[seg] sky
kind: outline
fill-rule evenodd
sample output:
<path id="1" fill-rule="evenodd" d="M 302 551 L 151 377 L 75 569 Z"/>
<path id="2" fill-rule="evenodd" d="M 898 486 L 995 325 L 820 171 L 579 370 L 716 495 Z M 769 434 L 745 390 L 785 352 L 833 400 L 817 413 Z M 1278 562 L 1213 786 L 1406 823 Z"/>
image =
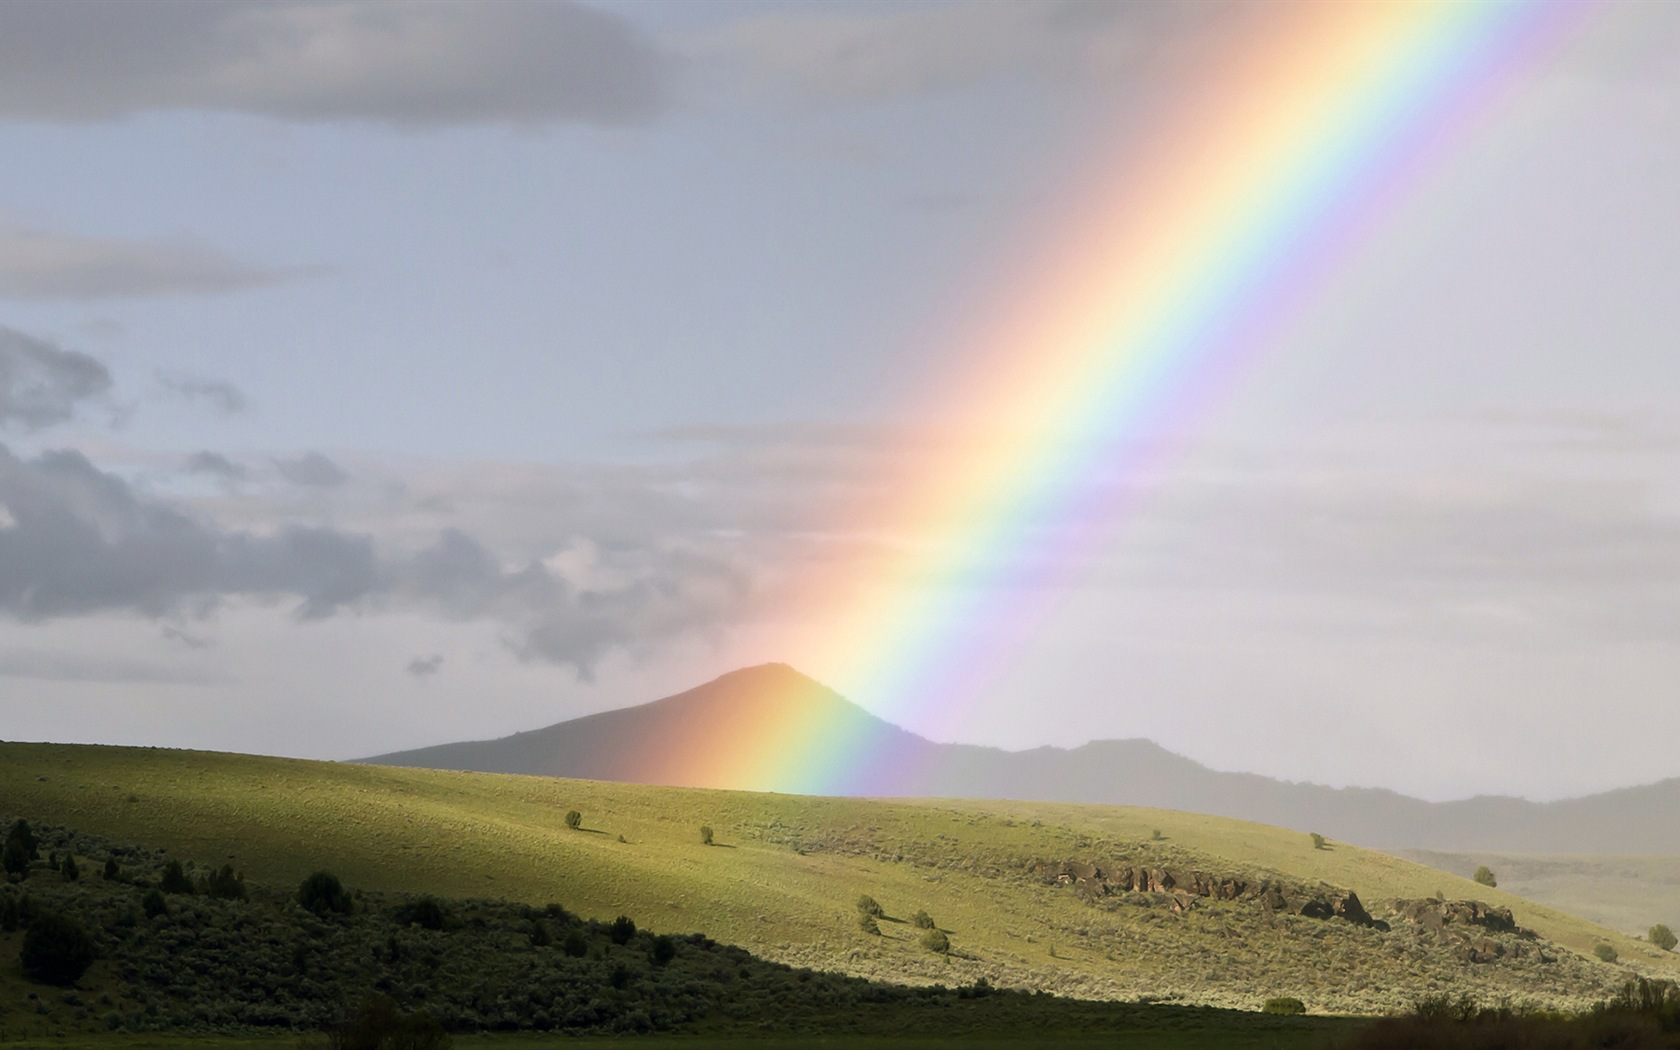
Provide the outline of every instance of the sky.
<path id="1" fill-rule="evenodd" d="M 1173 169 L 1188 98 L 1241 107 L 1241 56 L 1277 47 L 1294 5 L 1279 3 L 300 3 L 16 2 L 0 13 L 0 738 L 206 748 L 337 759 L 517 731 L 673 694 L 742 665 L 786 661 L 892 721 L 934 738 L 1018 748 L 1141 736 L 1214 767 L 1445 799 L 1490 792 L 1556 799 L 1680 774 L 1680 27 L 1677 5 L 1605 3 L 1567 7 L 1569 26 L 1406 179 L 1264 351 L 1217 374 L 1125 440 L 1154 450 L 1066 483 L 1124 495 L 1083 501 L 1079 544 L 1046 527 L 991 555 L 1015 568 L 994 577 L 881 576 L 882 559 L 965 539 L 895 531 L 895 502 L 1032 438 L 963 399 L 998 332 L 1023 375 L 1057 347 L 1008 319 L 1080 260 L 1059 253 L 1109 187 Z M 886 587 L 920 587 L 952 637 L 919 694 L 872 695 L 881 656 L 835 624 L 908 615 Z"/>

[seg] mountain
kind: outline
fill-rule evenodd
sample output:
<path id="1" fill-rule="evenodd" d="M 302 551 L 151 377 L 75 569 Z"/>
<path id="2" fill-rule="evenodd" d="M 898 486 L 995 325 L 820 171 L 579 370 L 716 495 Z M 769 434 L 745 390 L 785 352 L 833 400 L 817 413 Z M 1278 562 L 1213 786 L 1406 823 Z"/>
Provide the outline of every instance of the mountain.
<path id="1" fill-rule="evenodd" d="M 732 672 L 690 691 L 643 705 L 605 712 L 496 740 L 449 744 L 369 758 L 371 764 L 540 775 L 679 786 L 799 791 L 799 770 L 765 768 L 761 758 L 767 737 L 789 752 L 813 726 L 868 762 L 852 776 L 853 795 L 980 798 L 1105 803 L 1198 812 L 1321 833 L 1335 839 L 1379 848 L 1516 853 L 1668 853 L 1680 845 L 1680 778 L 1547 804 L 1494 795 L 1436 804 L 1383 789 L 1337 788 L 1213 770 L 1142 739 L 1097 741 L 1072 749 L 1044 747 L 1021 751 L 931 742 L 880 719 L 786 665 L 772 664 Z"/>

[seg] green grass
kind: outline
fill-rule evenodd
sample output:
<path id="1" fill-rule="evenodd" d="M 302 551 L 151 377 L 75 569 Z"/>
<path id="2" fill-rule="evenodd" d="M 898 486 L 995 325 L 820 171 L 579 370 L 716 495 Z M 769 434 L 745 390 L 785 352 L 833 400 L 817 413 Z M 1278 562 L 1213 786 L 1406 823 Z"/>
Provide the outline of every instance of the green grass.
<path id="1" fill-rule="evenodd" d="M 1315 851 L 1305 833 L 1191 814 L 1104 806 L 983 801 L 840 799 L 404 769 L 167 750 L 0 743 L 0 808 L 119 840 L 159 846 L 203 864 L 230 862 L 261 882 L 292 885 L 315 868 L 330 867 L 352 887 L 556 903 L 590 918 L 629 913 L 647 930 L 704 933 L 774 960 L 881 979 L 957 985 L 984 976 L 998 984 L 1103 1000 L 1148 997 L 1249 1009 L 1278 994 L 1299 997 L 1316 1013 L 1399 1008 L 1422 994 L 1466 990 L 1488 998 L 1583 1003 L 1606 993 L 1628 970 L 1584 958 L 1602 940 L 1652 972 L 1674 973 L 1673 957 L 1575 917 L 1400 859 L 1335 843 Z M 1467 966 L 1422 939 L 1289 916 L 1268 917 L 1250 902 L 1208 903 L 1180 916 L 1137 895 L 1094 903 L 1026 876 L 1028 863 L 1123 856 L 1241 876 L 1274 875 L 1353 889 L 1370 905 L 1392 897 L 1478 898 L 1513 908 L 1520 923 L 1571 950 L 1547 967 Z M 950 959 L 925 951 L 909 916 L 929 911 L 956 950 Z M 879 937 L 860 932 L 853 904 L 862 893 L 878 899 L 889 914 Z M 713 827 L 717 845 L 701 844 L 700 825 Z M 582 828 L 567 829 L 564 814 L 582 812 Z"/>

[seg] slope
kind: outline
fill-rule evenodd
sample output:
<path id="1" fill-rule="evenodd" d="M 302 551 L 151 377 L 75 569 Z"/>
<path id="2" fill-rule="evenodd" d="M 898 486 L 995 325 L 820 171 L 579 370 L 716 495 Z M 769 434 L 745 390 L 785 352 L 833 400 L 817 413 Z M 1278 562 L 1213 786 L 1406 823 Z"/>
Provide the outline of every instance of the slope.
<path id="1" fill-rule="evenodd" d="M 193 752 L 0 743 L 0 810 L 246 870 L 255 879 L 285 885 L 322 866 L 364 889 L 559 903 L 591 919 L 626 913 L 654 932 L 702 931 L 777 961 L 899 981 L 965 983 L 978 979 L 1092 998 L 1161 997 L 1251 1009 L 1269 995 L 1295 995 L 1320 1010 L 1385 1010 L 1430 992 L 1468 990 L 1492 997 L 1582 1003 L 1605 993 L 1628 972 L 1579 955 L 1604 940 L 1631 963 L 1668 972 L 1673 958 L 1573 917 L 1397 859 L 1347 846 L 1318 851 L 1300 834 L 1203 815 L 1066 804 L 890 801 L 810 797 L 374 767 Z M 1262 908 L 1256 899 L 1226 900 L 1163 892 L 1094 893 L 1055 876 L 1095 862 L 1115 870 L 1116 858 L 1143 869 L 1207 873 L 1230 882 L 1282 885 L 1295 900 L 1352 888 L 1378 912 L 1386 898 L 1483 898 L 1563 948 L 1539 946 L 1551 962 L 1505 937 L 1512 951 L 1496 962 L 1468 964 L 1462 944 L 1400 926 L 1391 931 Z M 931 913 L 956 949 L 949 957 L 928 952 L 906 917 Z M 887 912 L 878 935 L 861 931 L 854 902 L 867 893 Z M 702 844 L 700 825 L 713 827 L 717 845 Z M 580 811 L 581 828 L 567 829 L 564 813 Z"/>
<path id="2" fill-rule="evenodd" d="M 685 786 L 790 791 L 798 786 L 766 776 L 754 752 L 769 725 L 788 735 L 814 725 L 845 734 L 859 753 L 874 756 L 863 794 L 879 796 L 962 797 L 1109 803 L 1198 812 L 1321 832 L 1342 840 L 1385 849 L 1485 850 L 1512 853 L 1649 853 L 1680 848 L 1680 778 L 1550 804 L 1497 796 L 1435 804 L 1382 789 L 1328 787 L 1210 769 L 1144 740 L 1105 740 L 1070 749 L 1046 747 L 1014 752 L 988 747 L 934 743 L 881 720 L 783 664 L 734 671 L 696 689 L 648 704 L 601 713 L 499 740 L 445 745 L 379 756 L 366 761 L 387 765 L 532 774 Z M 736 751 L 695 761 L 695 740 Z"/>

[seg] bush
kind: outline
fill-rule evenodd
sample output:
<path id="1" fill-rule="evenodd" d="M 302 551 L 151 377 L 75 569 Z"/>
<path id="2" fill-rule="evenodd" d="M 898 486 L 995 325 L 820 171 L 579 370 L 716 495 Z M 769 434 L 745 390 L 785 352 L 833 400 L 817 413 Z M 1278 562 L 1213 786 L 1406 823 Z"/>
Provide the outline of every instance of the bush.
<path id="1" fill-rule="evenodd" d="M 925 910 L 918 910 L 912 918 L 912 922 L 915 927 L 926 930 L 936 929 L 936 924 L 932 918 Z"/>
<path id="2" fill-rule="evenodd" d="M 622 946 L 628 943 L 636 934 L 636 925 L 628 916 L 620 915 L 613 920 L 609 927 L 609 937 L 613 944 Z"/>
<path id="3" fill-rule="evenodd" d="M 702 843 L 709 846 L 714 844 L 714 836 L 713 829 L 709 826 L 703 824 L 700 828 L 700 836 Z"/>
<path id="4" fill-rule="evenodd" d="M 247 900 L 247 892 L 242 874 L 236 873 L 231 865 L 224 865 L 221 869 L 206 877 L 203 884 L 204 891 L 207 896 L 218 899 L 235 900 Z"/>
<path id="5" fill-rule="evenodd" d="M 161 891 L 155 887 L 146 892 L 141 901 L 142 909 L 147 918 L 153 918 L 167 913 L 168 909 L 167 901 Z"/>
<path id="6" fill-rule="evenodd" d="M 120 881 L 122 877 L 121 869 L 117 861 L 114 857 L 109 857 L 105 863 L 102 874 L 102 878 L 107 881 Z"/>
<path id="7" fill-rule="evenodd" d="M 1299 1015 L 1306 1013 L 1306 1006 L 1302 1000 L 1292 997 L 1274 997 L 1266 1000 L 1261 1009 L 1261 1013 L 1280 1015 Z"/>
<path id="8" fill-rule="evenodd" d="M 401 905 L 394 911 L 394 918 L 400 923 L 408 925 L 417 925 L 426 930 L 439 931 L 444 928 L 447 918 L 443 905 L 436 897 L 427 895 Z"/>
<path id="9" fill-rule="evenodd" d="M 659 935 L 654 939 L 650 953 L 650 961 L 657 966 L 662 966 L 668 963 L 674 958 L 676 951 L 675 941 L 668 935 Z"/>
<path id="10" fill-rule="evenodd" d="M 72 854 L 66 852 L 59 869 L 61 877 L 65 882 L 74 882 L 80 879 L 80 870 Z"/>
<path id="11" fill-rule="evenodd" d="M 1656 924 L 1649 929 L 1647 937 L 1648 941 L 1663 951 L 1673 951 L 1680 941 L 1668 926 L 1664 924 Z"/>
<path id="12" fill-rule="evenodd" d="M 74 985 L 93 962 L 95 954 L 92 940 L 84 928 L 73 920 L 56 913 L 47 912 L 34 917 L 24 937 L 20 959 L 25 977 L 35 982 L 64 986 Z"/>
<path id="13" fill-rule="evenodd" d="M 927 929 L 920 939 L 921 946 L 930 951 L 941 954 L 948 954 L 950 950 L 950 943 L 948 937 L 944 932 L 937 929 Z"/>
<path id="14" fill-rule="evenodd" d="M 1321 834 L 1313 831 L 1309 834 L 1314 850 L 1322 850 L 1327 848 L 1327 839 Z"/>
<path id="15" fill-rule="evenodd" d="M 576 810 L 571 810 L 566 813 L 564 820 L 567 827 L 574 830 L 579 829 L 581 825 L 582 816 L 580 812 Z"/>
<path id="16" fill-rule="evenodd" d="M 304 880 L 298 892 L 298 902 L 309 911 L 322 916 L 329 913 L 348 914 L 352 907 L 352 902 L 337 876 L 325 871 L 316 871 Z"/>
<path id="17" fill-rule="evenodd" d="M 589 945 L 588 939 L 580 929 L 574 928 L 567 932 L 561 943 L 562 950 L 568 957 L 581 958 L 587 954 Z"/>
<path id="18" fill-rule="evenodd" d="M 879 936 L 881 932 L 879 925 L 874 915 L 866 913 L 860 913 L 859 918 L 859 928 L 865 933 Z"/>
<path id="19" fill-rule="evenodd" d="M 193 885 L 185 873 L 181 864 L 178 860 L 170 860 L 166 866 L 158 886 L 164 893 L 177 894 L 193 894 Z"/>
<path id="20" fill-rule="evenodd" d="M 868 895 L 861 895 L 856 902 L 856 908 L 860 915 L 875 918 L 880 918 L 885 916 L 884 910 L 874 898 Z"/>
<path id="21" fill-rule="evenodd" d="M 370 1000 L 357 1010 L 350 1013 L 327 1033 L 328 1050 L 447 1050 L 452 1040 L 436 1019 L 423 1012 L 408 1014 L 401 1012 L 394 1001 L 383 995 Z"/>
<path id="22" fill-rule="evenodd" d="M 17 899 L 11 892 L 0 894 L 0 932 L 15 932 L 21 923 L 21 909 Z"/>
<path id="23" fill-rule="evenodd" d="M 3 847 L 0 847 L 0 866 L 7 874 L 21 878 L 27 878 L 30 861 L 29 851 L 18 838 L 8 837 Z"/>
<path id="24" fill-rule="evenodd" d="M 1497 888 L 1497 881 L 1495 876 L 1491 869 L 1485 865 L 1482 865 L 1477 868 L 1473 876 L 1474 881 L 1484 886 L 1491 888 Z"/>
<path id="25" fill-rule="evenodd" d="M 1615 963 L 1619 957 L 1617 950 L 1610 944 L 1601 942 L 1595 945 L 1592 953 L 1600 960 L 1607 963 Z"/>

